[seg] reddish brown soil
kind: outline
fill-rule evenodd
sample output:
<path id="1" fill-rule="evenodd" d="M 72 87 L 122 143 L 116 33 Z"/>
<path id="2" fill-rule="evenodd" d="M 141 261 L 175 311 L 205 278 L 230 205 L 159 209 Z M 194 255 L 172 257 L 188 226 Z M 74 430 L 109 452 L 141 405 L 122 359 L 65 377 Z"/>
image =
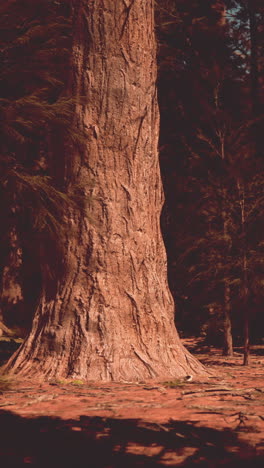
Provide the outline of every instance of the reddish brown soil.
<path id="1" fill-rule="evenodd" d="M 250 367 L 243 367 L 241 355 L 236 354 L 234 358 L 222 357 L 220 351 L 215 349 L 196 355 L 210 370 L 208 377 L 196 378 L 191 382 L 176 381 L 172 382 L 121 383 L 69 382 L 42 382 L 1 380 L 0 411 L 0 466 L 4 468 L 28 466 L 51 468 L 69 467 L 86 468 L 184 466 L 216 467 L 221 466 L 264 467 L 264 349 L 260 347 L 253 350 Z M 188 347 L 197 349 L 197 342 L 185 340 Z"/>

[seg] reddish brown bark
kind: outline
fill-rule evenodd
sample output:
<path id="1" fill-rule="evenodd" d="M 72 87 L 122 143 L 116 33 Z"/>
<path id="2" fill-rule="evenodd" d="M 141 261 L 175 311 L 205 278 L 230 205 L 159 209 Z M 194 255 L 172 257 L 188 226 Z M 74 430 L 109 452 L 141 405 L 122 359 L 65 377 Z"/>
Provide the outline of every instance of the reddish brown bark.
<path id="1" fill-rule="evenodd" d="M 90 224 L 88 216 L 76 212 L 69 215 L 69 230 L 65 262 L 66 274 L 59 279 L 56 292 L 50 295 L 44 286 L 40 304 L 36 312 L 31 332 L 19 351 L 8 363 L 7 369 L 15 373 L 53 377 L 67 377 L 98 380 L 135 380 L 183 376 L 203 371 L 203 367 L 183 347 L 174 326 L 174 307 L 167 283 L 166 257 L 160 230 L 160 215 L 163 199 L 157 151 L 159 120 L 156 92 L 156 56 L 153 17 L 153 1 L 137 0 L 128 1 L 122 0 L 80 1 L 75 21 L 75 36 L 73 52 L 73 90 L 75 96 L 87 96 L 87 104 L 80 103 L 76 109 L 77 124 L 87 132 L 86 151 L 75 151 L 67 161 L 67 182 L 85 189 L 86 195 L 93 196 L 90 213 L 95 222 Z M 91 180 L 95 184 L 92 193 L 89 187 Z"/>
<path id="2" fill-rule="evenodd" d="M 225 290 L 224 295 L 224 317 L 223 321 L 224 329 L 224 338 L 223 355 L 232 357 L 233 355 L 233 342 L 232 333 L 231 312 L 230 287 L 227 281 L 226 281 L 224 286 Z"/>
<path id="3" fill-rule="evenodd" d="M 232 333 L 231 310 L 231 300 L 230 293 L 231 295 L 229 280 L 227 277 L 224 282 L 224 302 L 223 325 L 223 336 L 224 340 L 223 351 L 223 355 L 233 357 L 233 340 Z M 228 223 L 227 198 L 227 191 L 223 186 L 222 191 L 222 212 L 223 230 L 224 238 L 226 243 L 226 247 L 229 251 L 230 246 L 230 238 L 228 230 Z M 221 145 L 221 149 L 222 159 L 224 160 L 226 156 L 225 153 L 225 141 L 222 137 Z"/>
<path id="4" fill-rule="evenodd" d="M 242 243 L 243 247 L 242 270 L 241 295 L 243 316 L 244 336 L 244 354 L 243 365 L 249 365 L 250 345 L 249 316 L 249 290 L 248 267 L 248 256 L 247 252 L 246 231 L 246 204 L 245 189 L 245 185 L 242 180 L 237 179 L 237 186 L 239 198 L 240 211 L 241 221 Z"/>
<path id="5" fill-rule="evenodd" d="M 244 313 L 244 350 L 243 365 L 248 366 L 249 364 L 250 349 L 249 330 L 249 316 L 247 308 Z"/>

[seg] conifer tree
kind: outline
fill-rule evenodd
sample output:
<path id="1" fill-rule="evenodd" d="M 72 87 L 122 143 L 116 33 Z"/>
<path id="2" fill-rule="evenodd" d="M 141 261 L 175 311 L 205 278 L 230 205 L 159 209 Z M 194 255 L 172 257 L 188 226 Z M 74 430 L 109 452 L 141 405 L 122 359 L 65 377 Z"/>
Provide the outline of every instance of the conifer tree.
<path id="1" fill-rule="evenodd" d="M 261 115 L 252 118 L 251 107 L 252 97 L 250 76 L 251 54 L 248 10 L 233 3 L 227 2 L 180 2 L 167 2 L 166 10 L 161 8 L 158 18 L 160 22 L 160 77 L 161 129 L 161 160 L 166 192 L 165 238 L 171 261 L 169 268 L 171 281 L 176 297 L 189 297 L 184 306 L 189 308 L 193 299 L 195 314 L 200 304 L 209 309 L 224 310 L 224 323 L 229 331 L 230 343 L 230 318 L 226 314 L 231 308 L 248 309 L 249 303 L 245 307 L 245 292 L 249 289 L 242 284 L 248 281 L 246 273 L 250 262 L 250 285 L 254 285 L 254 278 L 261 278 L 258 258 L 261 254 L 261 240 L 252 234 L 253 226 L 259 226 L 258 216 L 251 218 L 251 227 L 244 221 L 243 206 L 247 206 L 248 214 L 254 204 L 262 211 L 261 185 L 263 166 L 252 149 L 256 143 L 262 123 Z M 184 251 L 190 262 L 186 271 L 179 259 L 185 257 Z M 255 294 L 261 297 L 261 283 Z M 204 314 L 199 312 L 201 322 Z M 243 312 L 239 315 L 242 324 Z M 256 17 L 260 19 L 260 8 Z M 233 312 L 233 318 L 240 314 Z M 247 258 L 247 268 L 245 264 L 245 254 Z M 170 89 L 169 95 L 164 89 Z M 258 35 L 261 29 L 258 25 Z"/>
<path id="2" fill-rule="evenodd" d="M 65 134 L 74 139 L 75 132 L 70 125 L 73 105 L 71 99 L 63 95 L 69 60 L 71 13 L 70 2 L 38 1 L 6 1 L 0 8 L 1 61 L 0 78 L 1 97 L 0 102 L 1 127 L 0 166 L 1 227 L 0 268 L 1 310 L 8 322 L 16 322 L 25 327 L 29 325 L 32 318 L 29 311 L 34 305 L 39 293 L 45 258 L 50 257 L 45 268 L 51 268 L 50 264 L 52 257 L 48 255 L 47 249 L 49 244 L 56 243 L 63 237 L 60 222 L 61 206 L 68 202 L 67 197 L 62 192 L 56 181 L 56 169 L 59 165 L 59 154 L 54 155 L 54 145 L 50 144 L 54 136 L 64 138 Z M 12 317 L 13 303 L 18 308 L 23 306 L 27 313 Z"/>

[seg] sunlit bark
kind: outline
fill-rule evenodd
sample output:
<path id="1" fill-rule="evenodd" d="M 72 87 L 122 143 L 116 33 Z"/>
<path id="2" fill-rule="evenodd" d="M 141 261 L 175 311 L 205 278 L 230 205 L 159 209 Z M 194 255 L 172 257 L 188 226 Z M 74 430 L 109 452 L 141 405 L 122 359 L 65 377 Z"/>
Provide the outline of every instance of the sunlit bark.
<path id="1" fill-rule="evenodd" d="M 85 149 L 68 148 L 65 171 L 69 191 L 77 186 L 92 199 L 89 215 L 94 221 L 90 223 L 88 215 L 82 212 L 65 213 L 69 225 L 64 274 L 58 274 L 57 286 L 51 291 L 44 285 L 39 307 L 36 312 L 31 332 L 20 350 L 6 366 L 9 371 L 24 375 L 53 377 L 70 377 L 97 380 L 135 380 L 183 376 L 203 371 L 202 367 L 183 347 L 174 326 L 174 305 L 168 288 L 166 257 L 160 230 L 160 216 L 163 200 L 157 149 L 159 125 L 159 116 L 156 93 L 156 53 L 153 16 L 154 2 L 142 0 L 125 1 L 121 0 L 76 1 L 71 87 L 77 101 L 75 122 L 86 134 Z"/>

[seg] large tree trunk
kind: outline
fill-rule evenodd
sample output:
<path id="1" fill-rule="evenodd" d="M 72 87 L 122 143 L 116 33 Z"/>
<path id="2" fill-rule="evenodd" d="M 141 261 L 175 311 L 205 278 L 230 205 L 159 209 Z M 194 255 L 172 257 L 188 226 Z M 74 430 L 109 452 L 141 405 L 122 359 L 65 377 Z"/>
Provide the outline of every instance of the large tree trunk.
<path id="1" fill-rule="evenodd" d="M 95 221 L 91 224 L 86 215 L 75 212 L 70 216 L 65 264 L 66 273 L 58 280 L 57 291 L 49 294 L 44 284 L 42 297 L 34 319 L 31 332 L 19 351 L 8 363 L 7 369 L 16 373 L 50 377 L 66 377 L 97 380 L 138 380 L 150 378 L 177 377 L 204 371 L 203 367 L 182 346 L 174 326 L 174 306 L 167 284 L 166 257 L 160 230 L 160 213 L 163 201 L 157 150 L 159 123 L 156 93 L 156 56 L 153 17 L 153 0 L 81 0 L 79 4 L 74 27 L 73 91 L 76 96 L 86 96 L 86 104 L 79 103 L 76 110 L 77 124 L 88 133 L 85 151 L 75 151 L 68 159 L 68 183 L 85 188 L 86 195 L 90 195 L 89 183 L 94 182 L 90 214 Z"/>

